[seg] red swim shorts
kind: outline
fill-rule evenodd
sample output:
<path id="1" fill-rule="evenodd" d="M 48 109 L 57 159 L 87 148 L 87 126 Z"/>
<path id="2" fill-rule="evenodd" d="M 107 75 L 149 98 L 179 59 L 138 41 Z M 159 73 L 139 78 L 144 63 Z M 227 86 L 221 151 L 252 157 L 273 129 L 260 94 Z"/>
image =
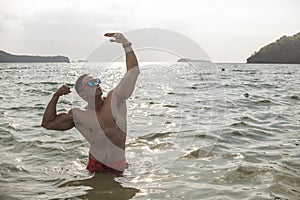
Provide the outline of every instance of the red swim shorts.
<path id="1" fill-rule="evenodd" d="M 127 164 L 125 160 L 119 161 L 115 163 L 114 163 L 110 166 L 114 166 L 114 168 L 112 168 L 100 162 L 95 160 L 89 156 L 89 159 L 88 163 L 87 168 L 90 172 L 109 172 L 107 171 L 114 172 L 122 172 L 127 166 Z M 121 169 L 120 171 L 116 169 Z"/>

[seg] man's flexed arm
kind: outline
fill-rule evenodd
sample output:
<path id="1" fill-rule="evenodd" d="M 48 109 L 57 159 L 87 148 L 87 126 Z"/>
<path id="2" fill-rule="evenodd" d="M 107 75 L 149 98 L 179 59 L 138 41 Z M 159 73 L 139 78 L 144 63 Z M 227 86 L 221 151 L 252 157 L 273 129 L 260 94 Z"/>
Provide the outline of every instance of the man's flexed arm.
<path id="1" fill-rule="evenodd" d="M 52 98 L 48 104 L 43 116 L 42 125 L 43 128 L 54 130 L 67 130 L 73 128 L 74 126 L 73 116 L 71 112 L 67 113 L 63 113 L 57 114 L 56 107 L 58 101 L 60 96 L 65 95 L 70 93 L 70 89 L 68 86 L 64 85 L 58 89 L 56 93 L 53 94 Z"/>
<path id="2" fill-rule="evenodd" d="M 115 39 L 110 39 L 111 42 L 121 43 L 125 51 L 126 60 L 126 64 L 127 70 L 128 71 L 133 68 L 138 66 L 138 62 L 135 54 L 131 46 L 133 44 L 126 39 L 122 33 L 107 33 L 103 36 L 110 37 L 114 38 Z"/>

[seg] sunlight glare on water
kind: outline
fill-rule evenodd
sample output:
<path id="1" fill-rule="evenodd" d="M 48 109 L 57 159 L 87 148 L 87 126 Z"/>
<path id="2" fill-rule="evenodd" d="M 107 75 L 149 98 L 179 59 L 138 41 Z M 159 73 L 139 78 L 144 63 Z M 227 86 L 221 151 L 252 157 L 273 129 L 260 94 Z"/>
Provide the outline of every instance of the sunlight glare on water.
<path id="1" fill-rule="evenodd" d="M 191 67 L 189 65 L 174 63 L 141 63 L 141 74 L 135 91 L 128 103 L 128 129 L 126 155 L 130 166 L 120 178 L 107 174 L 89 174 L 86 168 L 89 145 L 75 129 L 64 132 L 46 130 L 40 127 L 41 119 L 45 108 L 52 95 L 61 84 L 66 83 L 73 89 L 76 78 L 84 72 L 81 63 L 59 64 L 22 63 L 24 64 L 0 64 L 0 98 L 1 102 L 0 113 L 1 117 L 0 128 L 0 199 L 42 199 L 61 198 L 98 199 L 232 199 L 299 199 L 300 163 L 299 159 L 300 101 L 299 84 L 300 70 L 299 65 L 222 64 L 206 63 Z M 96 75 L 101 76 L 105 95 L 115 85 L 124 73 L 124 66 L 120 62 L 110 68 L 106 68 Z M 73 94 L 61 98 L 58 105 L 58 113 L 85 104 Z M 85 70 L 90 71 L 102 64 L 96 63 L 85 63 Z"/>

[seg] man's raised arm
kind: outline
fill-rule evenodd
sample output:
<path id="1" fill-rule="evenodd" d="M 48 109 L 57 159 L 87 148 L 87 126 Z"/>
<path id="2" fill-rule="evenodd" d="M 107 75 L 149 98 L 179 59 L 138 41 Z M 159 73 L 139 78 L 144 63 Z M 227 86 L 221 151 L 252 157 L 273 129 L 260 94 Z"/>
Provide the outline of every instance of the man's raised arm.
<path id="1" fill-rule="evenodd" d="M 103 36 L 109 37 L 113 37 L 115 39 L 110 39 L 111 42 L 121 43 L 125 51 L 126 59 L 126 63 L 127 71 L 128 71 L 133 68 L 138 66 L 138 62 L 135 54 L 131 46 L 133 44 L 126 39 L 122 33 L 107 33 Z"/>
<path id="2" fill-rule="evenodd" d="M 64 85 L 59 88 L 57 92 L 53 94 L 52 98 L 48 104 L 43 115 L 43 118 L 41 126 L 47 129 L 54 130 L 59 130 L 61 131 L 70 129 L 74 127 L 74 125 L 73 116 L 71 112 L 67 113 L 63 113 L 57 114 L 56 107 L 58 101 L 60 96 L 65 95 L 70 93 L 70 89 L 68 86 Z"/>
<path id="3" fill-rule="evenodd" d="M 128 99 L 131 95 L 133 93 L 137 78 L 140 72 L 139 70 L 137 58 L 131 46 L 133 44 L 126 39 L 122 33 L 107 33 L 104 35 L 108 37 L 112 37 L 115 39 L 110 39 L 111 42 L 121 43 L 124 49 L 126 58 L 126 62 L 127 72 L 120 82 L 114 90 L 116 95 L 120 100 L 124 100 Z"/>

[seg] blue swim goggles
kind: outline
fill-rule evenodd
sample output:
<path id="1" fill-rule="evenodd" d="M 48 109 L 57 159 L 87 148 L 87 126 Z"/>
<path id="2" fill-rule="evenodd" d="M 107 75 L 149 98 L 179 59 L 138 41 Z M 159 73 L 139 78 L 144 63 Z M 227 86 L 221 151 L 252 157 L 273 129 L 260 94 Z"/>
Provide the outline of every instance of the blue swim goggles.
<path id="1" fill-rule="evenodd" d="M 94 79 L 93 79 L 87 82 L 87 86 L 92 87 L 94 87 L 101 83 L 101 80 L 98 78 Z"/>

